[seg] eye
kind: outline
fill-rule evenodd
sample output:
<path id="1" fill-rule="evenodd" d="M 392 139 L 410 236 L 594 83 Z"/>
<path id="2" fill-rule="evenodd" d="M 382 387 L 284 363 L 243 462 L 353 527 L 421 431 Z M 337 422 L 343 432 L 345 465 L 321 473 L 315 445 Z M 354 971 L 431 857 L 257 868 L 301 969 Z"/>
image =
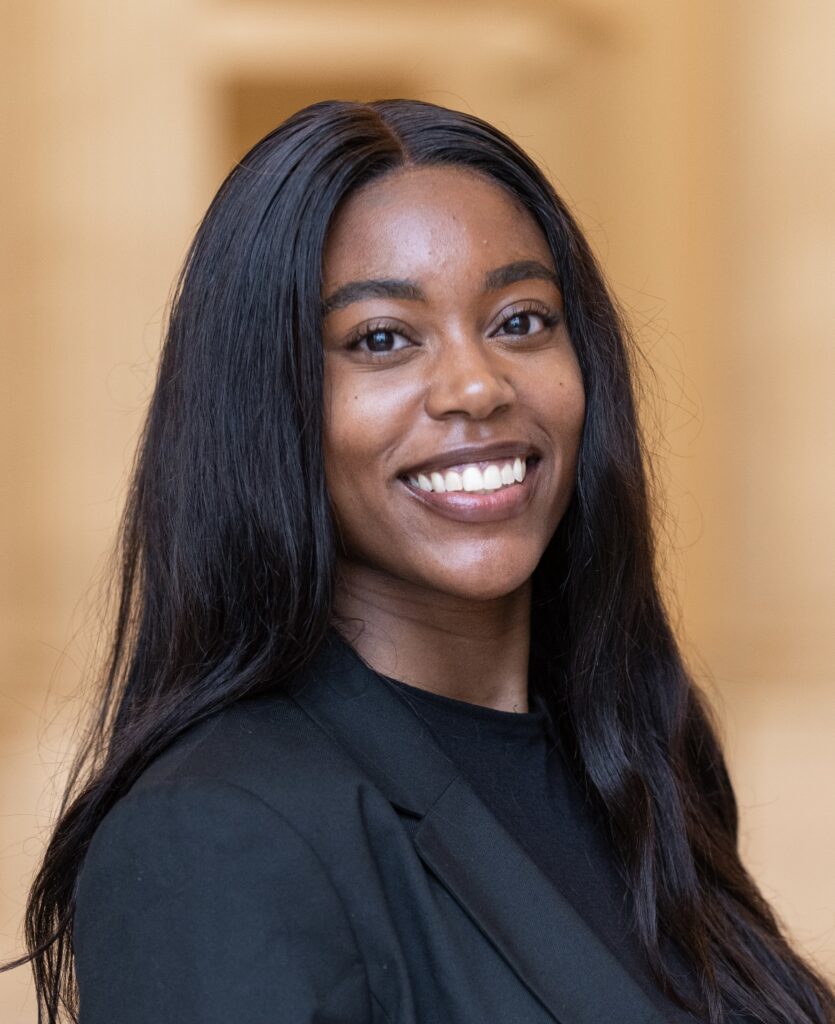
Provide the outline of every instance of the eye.
<path id="1" fill-rule="evenodd" d="M 541 329 L 544 324 L 539 323 L 544 319 L 538 314 L 530 313 L 516 313 L 505 321 L 503 325 L 504 333 L 515 335 L 526 335 L 537 329 Z"/>
<path id="2" fill-rule="evenodd" d="M 359 350 L 372 355 L 385 355 L 392 352 L 400 351 L 412 343 L 401 333 L 391 327 L 382 326 L 366 330 L 354 336 L 349 342 L 347 347 L 352 350 Z"/>
<path id="3" fill-rule="evenodd" d="M 495 334 L 508 336 L 523 337 L 536 334 L 559 323 L 559 316 L 545 307 L 527 307 L 514 310 L 502 320 Z"/>

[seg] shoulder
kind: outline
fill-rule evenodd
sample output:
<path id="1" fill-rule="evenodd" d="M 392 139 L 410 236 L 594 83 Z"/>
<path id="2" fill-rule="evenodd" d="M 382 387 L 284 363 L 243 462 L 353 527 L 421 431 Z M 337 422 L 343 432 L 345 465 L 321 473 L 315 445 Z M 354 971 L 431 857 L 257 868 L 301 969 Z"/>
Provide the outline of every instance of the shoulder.
<path id="1" fill-rule="evenodd" d="M 284 690 L 243 699 L 184 731 L 144 769 L 128 791 L 109 809 L 94 832 L 76 880 L 73 943 L 84 1024 L 114 1021 L 233 1020 L 243 1004 L 251 1021 L 274 1021 L 276 1005 L 286 1006 L 292 1019 L 370 1019 L 366 970 L 355 930 L 354 895 L 374 879 L 366 832 L 396 813 L 357 761 Z"/>
<path id="2" fill-rule="evenodd" d="M 213 1023 L 234 1019 L 244 1005 L 250 1021 L 273 1021 L 277 1004 L 290 1008 L 293 1019 L 325 1019 L 338 1006 L 350 1005 L 357 1019 L 367 1019 L 367 978 L 350 917 L 317 851 L 289 820 L 253 793 L 225 781 L 191 778 L 158 781 L 134 790 L 112 808 L 94 835 L 77 882 L 73 942 L 83 1021 L 88 1024 L 117 1020 L 125 1022 L 202 1020 Z"/>
<path id="3" fill-rule="evenodd" d="M 146 769 L 129 792 L 110 809 L 94 833 L 77 881 L 73 938 L 83 1022 L 133 1021 L 230 1020 L 246 1004 L 252 1021 L 273 1020 L 276 1004 L 292 1008 L 293 1019 L 325 1019 L 338 1005 L 355 1007 L 357 1019 L 367 1019 L 367 980 L 349 912 L 312 837 L 337 809 L 339 788 L 357 784 L 357 769 L 290 699 L 271 697 L 242 701 L 185 733 Z"/>
<path id="4" fill-rule="evenodd" d="M 326 861 L 331 836 L 346 838 L 357 823 L 350 818 L 351 794 L 372 785 L 355 762 L 283 692 L 245 698 L 184 731 L 142 771 L 127 792 L 106 813 L 96 827 L 82 866 L 79 889 L 91 891 L 90 880 L 120 876 L 133 877 L 153 863 L 158 884 L 175 886 L 183 864 L 225 877 L 227 861 L 245 865 L 249 872 L 278 869 L 313 884 L 324 853 Z"/>
<path id="5" fill-rule="evenodd" d="M 289 697 L 282 692 L 241 700 L 186 731 L 145 769 L 130 790 L 129 799 L 153 803 L 154 797 L 176 784 L 182 797 L 222 789 L 229 799 L 234 792 L 253 809 L 258 804 L 291 821 L 303 821 L 315 807 L 326 813 L 338 806 L 345 791 L 367 781 L 359 765 Z"/>
<path id="6" fill-rule="evenodd" d="M 190 779 L 162 782 L 134 790 L 112 807 L 94 833 L 80 874 L 77 897 L 82 910 L 92 896 L 96 902 L 111 895 L 124 900 L 136 895 L 140 903 L 166 896 L 180 895 L 187 890 L 221 884 L 229 891 L 237 880 L 248 883 L 236 891 L 252 890 L 255 878 L 291 873 L 298 882 L 305 878 L 322 884 L 324 874 L 311 847 L 287 819 L 247 790 L 223 782 Z M 258 876 L 252 873 L 257 864 Z"/>
<path id="7" fill-rule="evenodd" d="M 238 702 L 183 733 L 143 771 L 130 790 L 109 809 L 93 835 L 78 879 L 78 912 L 82 919 L 86 908 L 118 890 L 121 898 L 132 893 L 138 899 L 157 898 L 200 880 L 203 885 L 220 884 L 242 892 L 258 888 L 244 883 L 257 878 L 270 887 L 278 874 L 301 885 L 329 886 L 314 839 L 326 830 L 340 831 L 340 818 L 351 803 L 344 796 L 366 782 L 358 766 L 286 695 L 273 694 Z"/>
<path id="8" fill-rule="evenodd" d="M 306 816 L 312 807 L 320 807 L 328 815 L 333 793 L 350 783 L 359 770 L 291 699 L 279 693 L 242 700 L 185 731 L 145 768 L 128 792 L 109 809 L 92 837 L 80 878 L 81 894 L 96 887 L 90 881 L 99 874 L 101 882 L 121 876 L 123 885 L 153 874 L 156 885 L 176 889 L 201 873 L 231 882 L 242 864 L 251 877 L 256 864 L 261 875 L 279 870 L 321 884 L 315 851 L 304 836 Z"/>

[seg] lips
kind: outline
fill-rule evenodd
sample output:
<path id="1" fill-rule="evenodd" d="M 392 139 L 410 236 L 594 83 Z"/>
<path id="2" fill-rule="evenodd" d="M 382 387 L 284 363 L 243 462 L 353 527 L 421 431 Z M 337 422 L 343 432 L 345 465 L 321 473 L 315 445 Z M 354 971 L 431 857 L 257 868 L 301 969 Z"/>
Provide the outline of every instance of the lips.
<path id="1" fill-rule="evenodd" d="M 494 490 L 438 492 L 425 490 L 406 479 L 401 479 L 398 484 L 405 487 L 410 497 L 428 509 L 444 518 L 466 523 L 487 523 L 513 519 L 523 514 L 529 508 L 537 488 L 541 467 L 541 459 L 532 455 L 526 464 L 526 471 L 522 481 Z"/>

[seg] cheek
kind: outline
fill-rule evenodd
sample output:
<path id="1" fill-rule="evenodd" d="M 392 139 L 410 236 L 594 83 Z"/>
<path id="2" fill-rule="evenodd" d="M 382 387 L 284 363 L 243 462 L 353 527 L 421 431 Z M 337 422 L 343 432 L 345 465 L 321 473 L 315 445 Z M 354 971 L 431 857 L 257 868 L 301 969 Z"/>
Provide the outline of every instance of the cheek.
<path id="1" fill-rule="evenodd" d="M 338 519 L 344 520 L 349 507 L 356 499 L 356 488 L 350 485 L 355 476 L 360 482 L 362 478 L 360 470 L 363 463 L 367 463 L 365 419 L 358 396 L 332 389 L 326 407 L 324 422 L 324 463 L 327 488 Z"/>
<path id="2" fill-rule="evenodd" d="M 539 386 L 535 382 L 530 393 L 530 403 L 537 411 L 537 418 L 550 435 L 557 450 L 565 461 L 573 461 L 579 448 L 585 416 L 585 391 L 579 366 L 574 358 L 568 359 L 563 358 L 548 371 L 544 371 L 539 378 Z M 541 382 L 544 378 L 550 382 L 547 388 L 541 388 Z"/>
<path id="3" fill-rule="evenodd" d="M 326 481 L 331 498 L 340 517 L 365 503 L 364 495 L 372 494 L 379 486 L 382 472 L 389 461 L 386 456 L 402 434 L 402 409 L 393 398 L 390 390 L 375 385 L 368 375 L 326 374 L 325 380 L 324 439 L 324 454 Z"/>
<path id="4" fill-rule="evenodd" d="M 552 504 L 549 517 L 550 529 L 554 529 L 563 515 L 575 489 L 578 463 L 586 410 L 585 392 L 579 368 L 563 362 L 556 373 L 550 376 L 549 388 L 540 390 L 535 401 L 535 415 L 540 425 L 549 436 L 554 455 L 552 486 L 550 492 Z"/>
<path id="5" fill-rule="evenodd" d="M 567 441 L 572 441 L 576 452 L 579 446 L 584 424 L 586 406 L 584 385 L 578 369 L 576 373 L 559 380 L 557 399 L 561 413 L 561 425 Z"/>

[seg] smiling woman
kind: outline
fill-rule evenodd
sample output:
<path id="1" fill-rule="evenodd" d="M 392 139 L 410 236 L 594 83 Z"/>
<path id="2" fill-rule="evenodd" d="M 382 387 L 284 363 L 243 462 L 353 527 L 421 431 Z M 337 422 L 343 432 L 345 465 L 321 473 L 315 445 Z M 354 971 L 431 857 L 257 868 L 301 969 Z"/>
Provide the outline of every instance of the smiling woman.
<path id="1" fill-rule="evenodd" d="M 531 576 L 564 514 L 573 490 L 584 415 L 583 379 L 566 326 L 558 277 L 544 236 L 522 204 L 483 174 L 456 167 L 430 166 L 399 170 L 358 190 L 345 201 L 333 224 L 324 255 L 325 467 L 328 489 L 344 547 L 336 610 L 364 622 L 359 648 L 375 664 L 372 644 L 389 643 L 388 669 L 429 687 L 469 691 L 476 701 L 495 684 L 508 689 L 502 701 L 527 702 L 527 642 L 496 645 L 510 623 L 528 623 Z M 456 646 L 473 648 L 472 637 L 448 638 L 442 654 L 436 645 L 441 618 L 411 615 L 410 606 L 430 592 L 454 614 L 478 609 L 479 635 L 487 628 L 495 639 L 456 655 Z M 423 651 L 420 670 L 404 661 L 404 644 Z"/>
<path id="2" fill-rule="evenodd" d="M 669 1022 L 824 1024 L 833 1019 L 833 994 L 790 948 L 738 855 L 736 804 L 715 732 L 677 649 L 656 584 L 650 512 L 624 332 L 589 248 L 564 205 L 531 160 L 504 135 L 474 117 L 416 101 L 327 102 L 302 110 L 252 149 L 226 179 L 197 233 L 180 279 L 123 524 L 121 598 L 101 701 L 30 897 L 26 933 L 44 1022 L 66 1017 L 87 1024 L 258 1022 L 420 1024 L 654 1024 Z"/>

